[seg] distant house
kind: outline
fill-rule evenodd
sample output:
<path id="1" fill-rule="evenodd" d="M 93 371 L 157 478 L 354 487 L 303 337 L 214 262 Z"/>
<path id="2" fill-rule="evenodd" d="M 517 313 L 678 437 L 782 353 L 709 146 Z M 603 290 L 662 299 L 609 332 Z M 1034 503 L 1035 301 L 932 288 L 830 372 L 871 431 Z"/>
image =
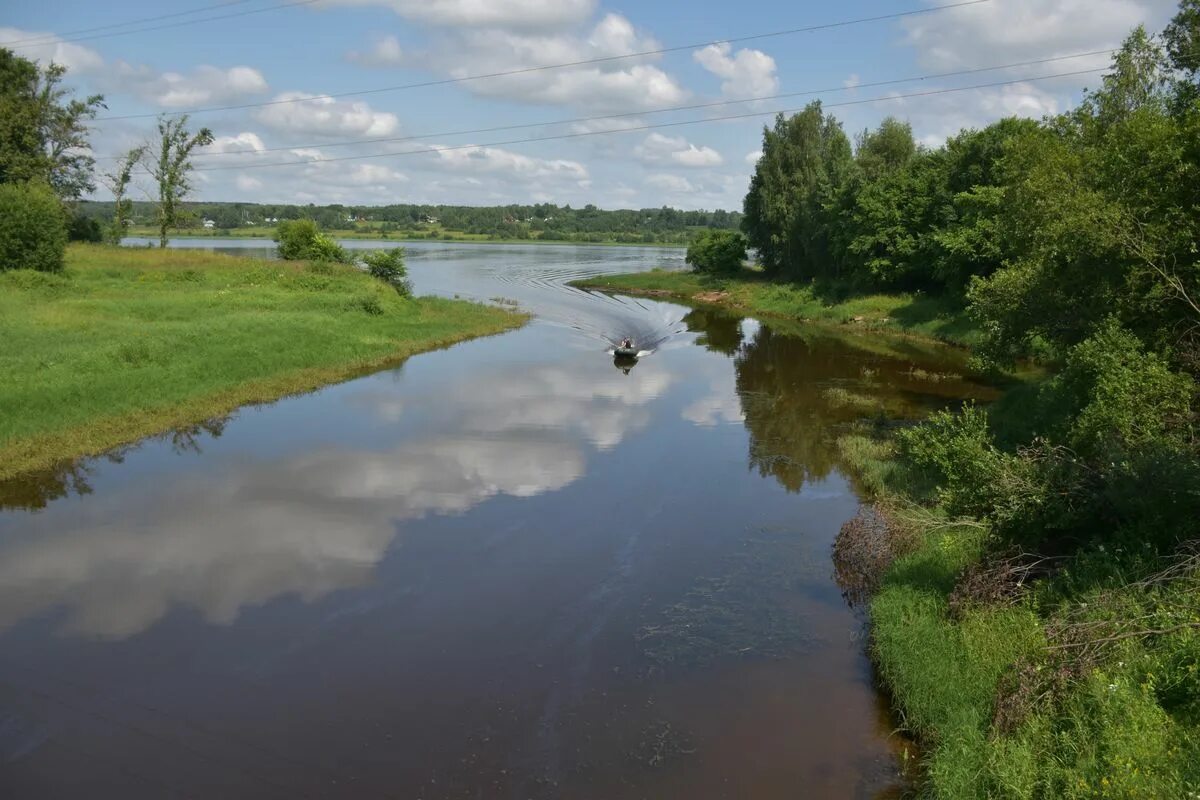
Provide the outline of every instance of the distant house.
<path id="1" fill-rule="evenodd" d="M 427 215 L 423 217 L 423 222 L 430 224 L 438 224 L 441 220 L 437 217 Z"/>
<path id="2" fill-rule="evenodd" d="M 210 219 L 204 219 L 202 224 L 205 229 L 211 229 L 215 228 L 215 222 Z"/>

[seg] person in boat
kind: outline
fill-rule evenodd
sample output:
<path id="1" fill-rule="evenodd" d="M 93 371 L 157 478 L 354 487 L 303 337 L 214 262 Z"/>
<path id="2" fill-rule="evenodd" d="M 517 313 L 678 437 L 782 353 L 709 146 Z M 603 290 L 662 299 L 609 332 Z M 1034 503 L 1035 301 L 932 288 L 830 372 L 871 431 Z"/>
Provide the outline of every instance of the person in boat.
<path id="1" fill-rule="evenodd" d="M 633 349 L 633 344 L 631 339 L 627 337 L 622 340 L 620 346 L 623 349 Z"/>

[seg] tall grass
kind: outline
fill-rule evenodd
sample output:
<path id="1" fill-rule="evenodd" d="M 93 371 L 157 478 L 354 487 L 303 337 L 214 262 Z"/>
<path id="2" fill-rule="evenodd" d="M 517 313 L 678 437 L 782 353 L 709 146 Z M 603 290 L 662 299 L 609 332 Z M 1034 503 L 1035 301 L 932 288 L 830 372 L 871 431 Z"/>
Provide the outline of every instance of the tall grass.
<path id="1" fill-rule="evenodd" d="M 424 350 L 515 327 L 526 317 L 493 307 L 433 298 L 405 299 L 383 283 L 350 266 L 260 261 L 206 253 L 73 246 L 68 252 L 66 273 L 58 276 L 19 270 L 0 275 L 0 375 L 0 478 L 49 465 L 66 458 L 96 453 L 168 428 L 220 415 L 246 403 L 264 402 L 346 378 Z"/>

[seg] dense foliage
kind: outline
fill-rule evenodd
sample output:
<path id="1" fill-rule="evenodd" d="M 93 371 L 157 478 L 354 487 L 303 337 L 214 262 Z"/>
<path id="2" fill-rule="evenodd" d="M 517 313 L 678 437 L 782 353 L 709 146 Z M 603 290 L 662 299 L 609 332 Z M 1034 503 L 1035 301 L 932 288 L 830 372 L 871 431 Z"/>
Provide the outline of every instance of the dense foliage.
<path id="1" fill-rule="evenodd" d="M 1194 45 L 1200 41 L 1200 1 L 1186 0 L 1162 38 L 1133 30 L 1100 85 L 1074 110 L 1039 122 L 1004 120 L 979 131 L 966 131 L 936 150 L 910 146 L 911 134 L 894 120 L 861 137 L 849 164 L 842 132 L 818 105 L 764 133 L 764 155 L 746 201 L 745 229 L 771 273 L 792 280 L 841 282 L 862 289 L 914 288 L 957 297 L 985 328 L 980 364 L 1002 368 L 1030 355 L 1043 360 L 1051 377 L 1011 391 L 993 407 L 945 411 L 892 437 L 896 456 L 890 473 L 897 494 L 923 525 L 913 552 L 896 560 L 872 604 L 875 654 L 911 729 L 928 738 L 927 769 L 933 795 L 948 797 L 1187 797 L 1200 787 L 1200 367 L 1200 84 Z"/>
<path id="2" fill-rule="evenodd" d="M 404 261 L 404 250 L 400 248 L 394 248 L 387 250 L 372 251 L 366 254 L 363 261 L 369 274 L 376 278 L 389 284 L 402 296 L 411 296 L 412 292 L 411 282 L 407 278 L 407 271 Z"/>
<path id="3" fill-rule="evenodd" d="M 742 268 L 747 257 L 745 236 L 735 231 L 701 231 L 687 248 L 686 261 L 698 272 L 722 275 L 734 274 Z"/>
<path id="4" fill-rule="evenodd" d="M 56 273 L 62 269 L 67 236 L 67 223 L 62 206 L 52 189 L 45 183 L 0 183 L 0 272 L 16 269 L 28 269 Z"/>
<path id="5" fill-rule="evenodd" d="M 99 233 L 98 224 L 86 217 L 74 216 L 69 225 L 67 207 L 94 187 L 92 177 L 93 162 L 87 140 L 87 123 L 104 104 L 99 94 L 82 100 L 71 97 L 71 92 L 60 85 L 67 69 L 52 63 L 45 67 L 0 47 L 0 271 L 21 268 L 52 272 L 61 270 L 69 231 L 71 237 L 92 241 Z"/>
<path id="6" fill-rule="evenodd" d="M 66 73 L 65 67 L 52 63 L 45 67 L 0 47 L 0 183 L 38 180 L 49 184 L 61 199 L 74 200 L 93 189 L 92 171 L 94 163 L 87 141 L 87 123 L 103 105 L 103 96 L 95 95 L 82 99 L 71 97 L 71 92 L 59 85 Z"/>
<path id="7" fill-rule="evenodd" d="M 278 226 L 275 239 L 279 256 L 285 260 L 304 260 L 346 263 L 350 260 L 347 252 L 330 237 L 322 233 L 314 221 L 306 219 L 281 222 Z"/>

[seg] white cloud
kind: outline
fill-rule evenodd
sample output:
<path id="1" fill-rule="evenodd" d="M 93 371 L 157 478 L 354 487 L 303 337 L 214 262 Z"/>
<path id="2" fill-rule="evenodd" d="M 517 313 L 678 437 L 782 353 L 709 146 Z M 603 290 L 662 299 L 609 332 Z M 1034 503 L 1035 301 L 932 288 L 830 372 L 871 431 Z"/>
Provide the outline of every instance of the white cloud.
<path id="1" fill-rule="evenodd" d="M 204 155 L 220 153 L 220 154 L 235 153 L 255 153 L 263 151 L 266 147 L 260 136 L 253 132 L 243 132 L 235 135 L 216 136 L 211 145 L 204 149 Z"/>
<path id="2" fill-rule="evenodd" d="M 104 60 L 95 50 L 73 43 L 64 42 L 56 35 L 46 32 L 29 31 L 11 27 L 0 27 L 0 46 L 7 46 L 20 56 L 47 65 L 52 62 L 66 67 L 69 73 L 85 73 L 97 71 L 104 66 Z"/>
<path id="3" fill-rule="evenodd" d="M 742 49 L 731 55 L 732 49 L 728 42 L 721 42 L 693 52 L 693 58 L 707 70 L 722 79 L 721 91 L 724 96 L 734 98 L 770 96 L 778 93 L 779 86 L 774 59 L 761 51 L 752 49 Z"/>
<path id="4" fill-rule="evenodd" d="M 966 68 L 1084 52 L 1118 45 L 1133 27 L 1145 21 L 1152 31 L 1159 29 L 1177 5 L 1176 0 L 1007 0 L 1003 3 L 990 3 L 909 18 L 903 22 L 908 41 L 923 66 L 940 70 Z M 1072 70 L 1107 65 L 1108 56 L 1065 62 Z"/>
<path id="5" fill-rule="evenodd" d="M 564 105 L 596 111 L 629 111 L 678 105 L 688 94 L 674 78 L 652 63 L 654 57 L 639 57 L 573 67 L 531 71 L 503 77 L 469 81 L 462 85 L 475 94 L 518 100 L 531 103 Z M 661 46 L 655 39 L 639 34 L 626 18 L 610 13 L 584 34 L 538 34 L 499 30 L 469 30 L 447 36 L 430 55 L 431 61 L 452 76 L 459 78 L 616 56 L 656 49 Z"/>
<path id="6" fill-rule="evenodd" d="M 1065 103 L 1053 92 L 1029 82 L 990 89 L 911 98 L 900 97 L 872 105 L 880 112 L 895 115 L 909 121 L 919 142 L 930 147 L 940 146 L 948 138 L 967 128 L 981 128 L 1004 117 L 1017 116 L 1037 119 L 1060 112 Z"/>
<path id="7" fill-rule="evenodd" d="M 447 168 L 472 174 L 483 173 L 497 173 L 511 177 L 532 178 L 552 178 L 573 181 L 586 181 L 589 177 L 587 168 L 578 161 L 558 159 L 540 159 L 500 148 L 475 146 L 465 148 L 449 149 L 435 145 L 437 162 Z"/>
<path id="8" fill-rule="evenodd" d="M 676 175 L 661 173 L 657 173 L 647 176 L 645 183 L 648 187 L 672 193 L 690 193 L 698 191 L 698 187 L 686 178 Z"/>
<path id="9" fill-rule="evenodd" d="M 238 189 L 243 192 L 251 192 L 259 190 L 263 187 L 262 181 L 248 175 L 238 175 L 235 182 Z"/>
<path id="10" fill-rule="evenodd" d="M 762 149 L 757 149 L 746 154 L 744 158 L 745 163 L 751 166 L 755 166 L 761 158 L 763 154 Z"/>
<path id="11" fill-rule="evenodd" d="M 663 164 L 686 167 L 710 167 L 720 165 L 724 160 L 716 150 L 706 146 L 698 147 L 682 137 L 670 137 L 657 133 L 651 133 L 634 150 L 635 157 L 647 164 Z"/>
<path id="12" fill-rule="evenodd" d="M 380 6 L 389 8 L 405 18 L 435 26 L 528 29 L 553 29 L 579 24 L 588 19 L 596 8 L 597 0 L 324 0 L 321 6 Z"/>
<path id="13" fill-rule="evenodd" d="M 404 65 L 404 52 L 397 38 L 393 35 L 387 35 L 377 39 L 371 49 L 365 52 L 351 51 L 347 54 L 347 59 L 355 63 L 371 67 L 394 67 Z"/>
<path id="14" fill-rule="evenodd" d="M 207 65 L 198 66 L 187 74 L 172 72 L 160 73 L 146 66 L 135 66 L 119 61 L 112 75 L 101 78 L 101 84 L 111 91 L 126 91 L 162 108 L 184 108 L 197 105 L 227 102 L 268 91 L 268 84 L 260 71 L 247 66 L 237 66 L 225 69 Z"/>
<path id="15" fill-rule="evenodd" d="M 843 82 L 843 87 L 849 90 L 853 90 L 861 85 L 862 81 L 860 77 L 857 73 L 851 73 Z"/>
<path id="16" fill-rule="evenodd" d="M 276 100 L 304 100 L 262 107 L 257 113 L 257 119 L 269 128 L 290 134 L 336 137 L 355 136 L 378 137 L 391 135 L 400 128 L 399 119 L 393 113 L 373 111 L 367 103 L 360 101 L 345 101 L 299 92 L 286 92 L 276 96 Z"/>

